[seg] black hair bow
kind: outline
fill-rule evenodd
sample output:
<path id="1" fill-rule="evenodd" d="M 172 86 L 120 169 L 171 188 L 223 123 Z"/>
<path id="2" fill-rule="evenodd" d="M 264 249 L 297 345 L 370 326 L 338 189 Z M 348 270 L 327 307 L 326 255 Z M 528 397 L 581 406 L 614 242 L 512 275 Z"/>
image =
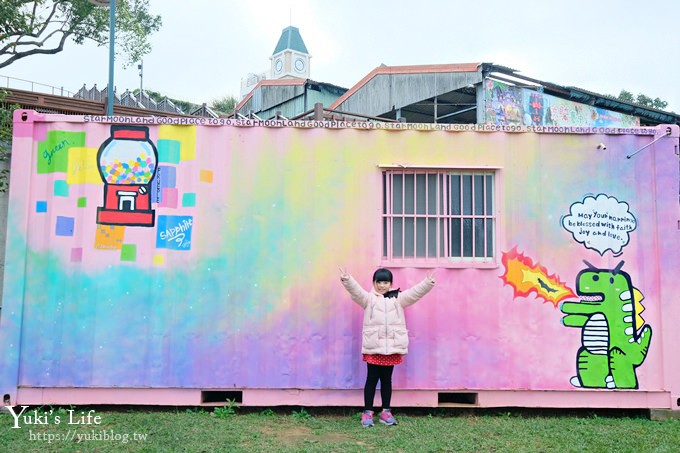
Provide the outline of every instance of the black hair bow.
<path id="1" fill-rule="evenodd" d="M 400 290 L 400 288 L 396 289 L 387 291 L 384 295 L 385 298 L 397 298 L 399 294 Z"/>

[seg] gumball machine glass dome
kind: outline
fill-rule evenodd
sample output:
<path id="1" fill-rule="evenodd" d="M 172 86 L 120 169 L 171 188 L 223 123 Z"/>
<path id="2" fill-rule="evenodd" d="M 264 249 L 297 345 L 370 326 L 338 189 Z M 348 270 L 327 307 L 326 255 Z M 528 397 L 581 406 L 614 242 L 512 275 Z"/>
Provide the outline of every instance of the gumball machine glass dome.
<path id="1" fill-rule="evenodd" d="M 150 142 L 142 140 L 125 140 L 117 139 L 114 131 L 113 138 L 102 151 L 99 158 L 99 164 L 100 172 L 105 182 L 109 184 L 128 185 L 149 184 L 153 177 L 157 162 L 156 155 Z"/>

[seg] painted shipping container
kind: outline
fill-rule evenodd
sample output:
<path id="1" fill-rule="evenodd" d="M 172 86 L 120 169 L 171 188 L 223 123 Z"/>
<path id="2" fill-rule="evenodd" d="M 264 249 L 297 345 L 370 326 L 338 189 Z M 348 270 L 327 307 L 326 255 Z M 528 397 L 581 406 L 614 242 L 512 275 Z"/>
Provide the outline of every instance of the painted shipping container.
<path id="1" fill-rule="evenodd" d="M 416 284 L 434 268 L 437 286 L 407 311 L 409 352 L 394 373 L 394 406 L 436 406 L 613 407 L 680 409 L 680 329 L 680 278 L 678 126 L 617 128 L 402 124 L 62 116 L 17 110 L 15 116 L 2 310 L 0 314 L 0 392 L 6 404 L 138 404 L 183 405 L 216 404 L 230 398 L 249 406 L 299 405 L 360 406 L 366 370 L 361 353 L 363 312 L 342 287 L 339 268 L 347 269 L 366 290 L 379 266 L 391 269 L 401 290 Z"/>

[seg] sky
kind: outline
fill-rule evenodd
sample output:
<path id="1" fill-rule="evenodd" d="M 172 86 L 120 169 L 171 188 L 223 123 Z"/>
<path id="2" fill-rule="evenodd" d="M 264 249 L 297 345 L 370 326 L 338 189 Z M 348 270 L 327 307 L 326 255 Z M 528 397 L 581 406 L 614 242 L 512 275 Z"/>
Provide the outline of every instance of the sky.
<path id="1" fill-rule="evenodd" d="M 482 2 L 455 0 L 346 0 L 333 2 L 325 0 L 270 0 L 248 1 L 216 0 L 149 0 L 150 12 L 163 16 L 163 27 L 150 38 L 152 50 L 143 60 L 143 82 L 136 63 L 124 69 L 122 57 L 117 59 L 114 72 L 117 93 L 144 87 L 174 98 L 199 104 L 228 96 L 239 97 L 241 80 L 251 73 L 269 72 L 271 56 L 283 29 L 291 25 L 298 27 L 311 57 L 311 79 L 350 88 L 378 66 L 467 63 L 493 63 L 515 69 L 522 75 L 565 86 L 573 86 L 602 94 L 617 95 L 623 89 L 668 101 L 667 110 L 680 112 L 680 0 L 570 0 L 486 0 Z M 83 86 L 104 88 L 108 80 L 108 48 L 70 43 L 57 55 L 28 57 L 0 70 L 0 85 L 29 90 L 26 80 L 75 92 Z"/>

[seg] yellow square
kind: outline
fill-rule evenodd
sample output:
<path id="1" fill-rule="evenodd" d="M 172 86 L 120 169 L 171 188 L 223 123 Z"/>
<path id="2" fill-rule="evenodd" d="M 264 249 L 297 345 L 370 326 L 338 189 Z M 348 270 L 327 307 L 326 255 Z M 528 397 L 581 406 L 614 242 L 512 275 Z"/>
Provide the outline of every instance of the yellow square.
<path id="1" fill-rule="evenodd" d="M 73 147 L 68 150 L 68 156 L 66 182 L 70 185 L 75 184 L 104 184 L 100 175 L 97 162 L 97 148 Z"/>
<path id="2" fill-rule="evenodd" d="M 200 170 L 200 181 L 203 182 L 212 183 L 213 181 L 213 171 L 207 170 Z"/>
<path id="3" fill-rule="evenodd" d="M 159 139 L 175 140 L 180 142 L 180 160 L 183 161 L 194 160 L 196 156 L 196 126 L 190 125 L 185 126 L 171 125 L 162 125 L 159 129 Z"/>
<path id="4" fill-rule="evenodd" d="M 163 265 L 164 263 L 164 255 L 158 254 L 154 254 L 156 255 L 153 255 L 152 261 L 154 265 Z"/>
<path id="5" fill-rule="evenodd" d="M 105 225 L 97 225 L 95 237 L 95 243 L 94 245 L 95 249 L 104 250 L 118 250 L 122 249 L 123 242 L 124 238 L 125 226 Z"/>

